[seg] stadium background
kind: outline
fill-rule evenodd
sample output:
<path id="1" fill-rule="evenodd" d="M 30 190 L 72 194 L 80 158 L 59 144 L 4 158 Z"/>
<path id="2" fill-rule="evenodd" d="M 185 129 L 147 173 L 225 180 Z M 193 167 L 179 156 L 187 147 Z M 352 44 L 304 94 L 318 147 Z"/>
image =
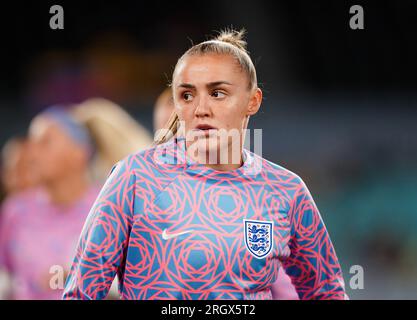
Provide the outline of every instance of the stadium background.
<path id="1" fill-rule="evenodd" d="M 152 109 L 155 99 L 166 86 L 176 60 L 191 44 L 204 40 L 216 30 L 229 26 L 246 28 L 249 47 L 265 97 L 260 113 L 251 119 L 251 127 L 263 129 L 263 156 L 299 174 L 309 186 L 328 228 L 343 268 L 348 293 L 352 299 L 417 299 L 417 125 L 417 48 L 415 40 L 417 3 L 412 1 L 313 1 L 270 2 L 212 0 L 203 3 L 189 2 L 129 1 L 76 3 L 67 1 L 2 5 L 1 15 L 0 104 L 0 146 L 12 135 L 24 133 L 31 118 L 38 112 L 51 104 L 80 102 L 90 97 L 105 97 L 121 105 L 143 125 L 152 130 Z M 65 14 L 64 30 L 50 30 L 49 25 L 49 7 L 54 4 L 62 4 Z M 349 29 L 349 7 L 355 4 L 363 5 L 365 15 L 365 30 Z M 363 266 L 365 274 L 364 290 L 350 290 L 350 268 L 353 264 Z"/>

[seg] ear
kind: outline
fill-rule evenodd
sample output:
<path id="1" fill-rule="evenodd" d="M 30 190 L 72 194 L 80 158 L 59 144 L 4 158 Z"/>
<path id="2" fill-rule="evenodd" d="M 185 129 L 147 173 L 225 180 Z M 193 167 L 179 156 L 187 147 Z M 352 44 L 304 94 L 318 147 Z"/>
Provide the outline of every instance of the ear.
<path id="1" fill-rule="evenodd" d="M 263 94 L 261 89 L 257 88 L 251 92 L 251 97 L 250 95 L 248 107 L 246 115 L 249 116 L 253 115 L 257 113 L 261 105 L 262 101 Z"/>

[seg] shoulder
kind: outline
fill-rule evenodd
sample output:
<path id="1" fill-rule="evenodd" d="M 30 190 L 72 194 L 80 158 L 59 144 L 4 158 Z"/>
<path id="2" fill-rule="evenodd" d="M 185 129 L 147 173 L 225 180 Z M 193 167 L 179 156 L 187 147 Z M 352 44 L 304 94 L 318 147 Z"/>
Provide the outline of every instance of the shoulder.
<path id="1" fill-rule="evenodd" d="M 256 181 L 261 181 L 272 194 L 275 194 L 285 201 L 290 208 L 295 200 L 300 194 L 309 195 L 309 191 L 303 179 L 296 173 L 286 168 L 279 164 L 273 162 L 251 152 L 251 157 L 253 157 L 253 161 L 260 168 L 256 176 Z"/>
<path id="2" fill-rule="evenodd" d="M 272 185 L 280 185 L 286 187 L 290 189 L 295 189 L 304 188 L 305 184 L 302 178 L 296 173 L 278 164 L 273 162 L 253 153 L 251 154 L 255 161 L 260 164 L 260 168 L 259 173 L 266 182 Z"/>
<path id="3" fill-rule="evenodd" d="M 303 179 L 297 174 L 292 171 L 277 164 L 262 158 L 262 162 L 263 168 L 262 173 L 272 191 L 272 194 L 277 195 L 277 197 L 283 201 L 290 217 L 296 217 L 296 214 L 302 214 L 309 222 L 312 218 L 312 217 L 318 210 L 309 189 Z"/>
<path id="4" fill-rule="evenodd" d="M 33 207 L 37 206 L 45 201 L 47 197 L 45 191 L 40 188 L 36 187 L 37 188 L 31 188 L 12 195 L 7 197 L 4 201 L 1 207 L 1 217 L 3 221 L 12 220 L 16 218 L 25 219 L 25 216 L 33 211 Z"/>

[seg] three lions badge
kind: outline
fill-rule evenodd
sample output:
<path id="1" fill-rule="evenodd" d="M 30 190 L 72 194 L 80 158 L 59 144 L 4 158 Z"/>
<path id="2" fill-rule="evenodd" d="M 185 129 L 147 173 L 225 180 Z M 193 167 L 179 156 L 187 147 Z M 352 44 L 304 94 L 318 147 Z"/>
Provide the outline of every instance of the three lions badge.
<path id="1" fill-rule="evenodd" d="M 244 219 L 244 231 L 245 243 L 246 247 L 253 256 L 258 259 L 262 259 L 268 256 L 271 252 L 273 248 L 273 221 L 266 221 L 252 220 Z"/>

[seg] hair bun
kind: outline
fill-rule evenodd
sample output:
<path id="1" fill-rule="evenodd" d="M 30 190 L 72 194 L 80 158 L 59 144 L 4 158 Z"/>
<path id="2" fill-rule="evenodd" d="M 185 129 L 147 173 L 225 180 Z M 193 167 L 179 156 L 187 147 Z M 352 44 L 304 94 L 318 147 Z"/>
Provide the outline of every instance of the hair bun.
<path id="1" fill-rule="evenodd" d="M 242 29 L 239 31 L 232 29 L 226 29 L 221 31 L 220 31 L 219 35 L 213 40 L 215 40 L 228 43 L 235 46 L 244 51 L 247 52 L 247 43 L 244 39 L 244 34 L 245 36 L 246 30 Z"/>

